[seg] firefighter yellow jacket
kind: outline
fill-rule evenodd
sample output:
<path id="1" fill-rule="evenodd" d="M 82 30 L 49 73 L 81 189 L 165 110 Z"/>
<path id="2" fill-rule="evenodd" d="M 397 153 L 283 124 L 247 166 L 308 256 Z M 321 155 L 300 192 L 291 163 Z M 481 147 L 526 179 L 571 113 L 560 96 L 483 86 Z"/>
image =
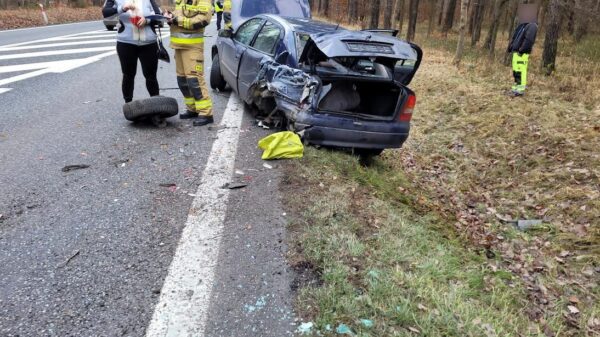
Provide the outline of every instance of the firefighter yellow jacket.
<path id="1" fill-rule="evenodd" d="M 175 10 L 173 13 L 174 17 L 174 21 L 171 27 L 171 35 L 170 40 L 172 49 L 188 49 L 203 48 L 204 36 L 204 28 L 209 24 L 212 17 L 212 13 L 213 9 L 211 0 L 177 0 Z"/>

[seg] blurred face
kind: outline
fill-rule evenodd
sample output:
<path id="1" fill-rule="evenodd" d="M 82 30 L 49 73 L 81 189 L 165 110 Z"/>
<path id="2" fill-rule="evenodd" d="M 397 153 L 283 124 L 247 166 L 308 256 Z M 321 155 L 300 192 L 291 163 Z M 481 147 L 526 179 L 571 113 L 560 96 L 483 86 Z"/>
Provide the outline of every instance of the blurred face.
<path id="1" fill-rule="evenodd" d="M 518 13 L 519 23 L 530 23 L 537 22 L 537 5 L 533 4 L 520 4 L 518 8 Z"/>

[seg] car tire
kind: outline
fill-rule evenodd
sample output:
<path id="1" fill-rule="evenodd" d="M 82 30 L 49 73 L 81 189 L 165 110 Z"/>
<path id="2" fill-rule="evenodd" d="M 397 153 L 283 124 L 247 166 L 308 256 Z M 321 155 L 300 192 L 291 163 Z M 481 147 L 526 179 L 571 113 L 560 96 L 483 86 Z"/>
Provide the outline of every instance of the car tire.
<path id="1" fill-rule="evenodd" d="M 220 67 L 220 59 L 218 54 L 215 54 L 212 61 L 210 77 L 210 85 L 212 89 L 217 89 L 220 91 L 224 91 L 227 84 L 225 80 L 222 75 Z"/>
<path id="2" fill-rule="evenodd" d="M 105 26 L 108 31 L 113 31 L 115 27 L 116 26 L 111 25 L 107 25 Z"/>
<path id="3" fill-rule="evenodd" d="M 123 104 L 123 113 L 125 118 L 130 121 L 136 121 L 143 118 L 157 116 L 161 118 L 168 118 L 177 115 L 179 110 L 176 98 L 160 96 L 156 96 Z"/>

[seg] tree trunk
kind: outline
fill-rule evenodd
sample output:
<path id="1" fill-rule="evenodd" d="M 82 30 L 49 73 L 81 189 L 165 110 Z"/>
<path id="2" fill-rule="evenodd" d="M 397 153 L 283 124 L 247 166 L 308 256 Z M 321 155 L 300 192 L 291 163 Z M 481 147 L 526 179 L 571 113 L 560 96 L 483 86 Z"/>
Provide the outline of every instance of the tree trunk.
<path id="1" fill-rule="evenodd" d="M 418 13 L 419 0 L 410 0 L 409 5 L 409 21 L 406 38 L 407 41 L 413 41 L 415 37 L 416 25 L 417 21 Z"/>
<path id="2" fill-rule="evenodd" d="M 459 36 L 455 57 L 453 62 L 457 67 L 460 63 L 464 52 L 464 44 L 466 27 L 468 14 L 468 0 L 462 0 L 461 3 L 460 15 Z"/>
<path id="3" fill-rule="evenodd" d="M 456 9 L 456 6 L 457 0 L 448 0 L 448 6 L 445 8 L 442 28 L 442 32 L 445 36 L 452 27 L 454 22 L 454 17 Z"/>
<path id="4" fill-rule="evenodd" d="M 504 6 L 508 0 L 496 0 L 492 17 L 492 22 L 484 45 L 489 51 L 489 56 L 493 58 L 495 51 L 495 47 L 497 35 L 500 24 L 500 17 Z"/>
<path id="5" fill-rule="evenodd" d="M 581 41 L 581 40 L 587 33 L 590 19 L 590 15 L 588 11 L 593 8 L 591 1 L 577 0 L 575 2 L 575 10 L 576 14 L 574 32 L 574 38 L 577 43 Z"/>
<path id="6" fill-rule="evenodd" d="M 393 12 L 394 0 L 386 0 L 385 3 L 385 8 L 383 22 L 383 28 L 386 29 L 391 29 L 392 27 L 392 16 Z"/>
<path id="7" fill-rule="evenodd" d="M 438 8 L 439 9 L 438 14 L 438 27 L 441 27 L 443 22 L 443 16 L 447 7 L 448 3 L 449 0 L 442 0 L 444 1 L 439 1 Z"/>
<path id="8" fill-rule="evenodd" d="M 369 28 L 378 28 L 379 26 L 380 6 L 380 1 L 373 1 L 370 3 L 371 7 L 369 24 Z"/>
<path id="9" fill-rule="evenodd" d="M 349 0 L 348 17 L 348 22 L 352 24 L 356 23 L 358 20 L 358 5 L 357 0 Z"/>
<path id="10" fill-rule="evenodd" d="M 434 22 L 436 14 L 436 4 L 435 6 L 436 0 L 429 0 L 429 19 L 428 26 L 427 37 L 430 37 L 431 33 L 433 32 Z"/>
<path id="11" fill-rule="evenodd" d="M 471 46 L 475 46 L 479 42 L 481 34 L 482 23 L 484 19 L 485 4 L 486 0 L 474 0 L 476 4 L 475 12 L 473 20 L 473 27 L 471 33 Z"/>
<path id="12" fill-rule="evenodd" d="M 326 17 L 330 16 L 329 15 L 329 0 L 321 0 L 322 6 L 323 6 L 322 11 L 323 15 Z"/>
<path id="13" fill-rule="evenodd" d="M 402 34 L 403 23 L 405 15 L 405 0 L 396 0 L 394 11 L 395 12 L 394 19 L 395 22 L 394 25 L 398 30 L 398 35 Z"/>
<path id="14" fill-rule="evenodd" d="M 556 70 L 556 61 L 558 41 L 560 29 L 560 21 L 561 17 L 560 8 L 560 0 L 550 0 L 547 12 L 547 22 L 542 59 L 542 68 L 546 75 L 550 75 Z"/>

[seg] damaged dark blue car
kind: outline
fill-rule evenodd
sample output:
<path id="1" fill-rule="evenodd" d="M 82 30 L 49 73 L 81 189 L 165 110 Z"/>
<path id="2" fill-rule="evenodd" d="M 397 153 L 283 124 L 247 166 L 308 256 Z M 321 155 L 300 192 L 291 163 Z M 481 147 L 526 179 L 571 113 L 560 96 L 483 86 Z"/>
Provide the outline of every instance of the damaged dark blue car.
<path id="1" fill-rule="evenodd" d="M 418 69 L 422 58 L 422 51 L 417 45 L 397 39 L 392 32 L 378 31 L 351 31 L 329 24 L 313 21 L 302 11 L 295 18 L 268 14 L 251 17 L 233 31 L 222 30 L 212 51 L 213 63 L 210 76 L 210 84 L 213 89 L 224 90 L 228 85 L 248 104 L 255 107 L 265 119 L 280 118 L 284 128 L 301 134 L 308 144 L 348 148 L 364 154 L 377 155 L 385 148 L 400 148 L 409 135 L 411 117 L 416 101 L 416 95 L 407 87 Z"/>

